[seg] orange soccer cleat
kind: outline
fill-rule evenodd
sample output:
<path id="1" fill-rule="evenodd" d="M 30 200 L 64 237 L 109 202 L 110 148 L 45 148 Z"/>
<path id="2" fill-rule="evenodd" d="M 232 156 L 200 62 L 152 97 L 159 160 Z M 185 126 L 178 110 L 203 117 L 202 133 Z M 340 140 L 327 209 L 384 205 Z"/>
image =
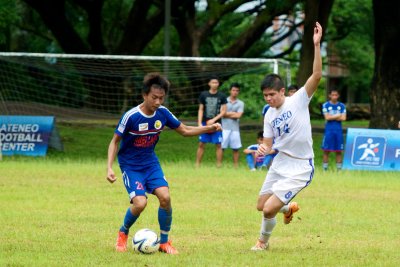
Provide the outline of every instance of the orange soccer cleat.
<path id="1" fill-rule="evenodd" d="M 121 231 L 119 231 L 117 240 L 116 245 L 116 250 L 119 252 L 123 252 L 127 251 L 127 245 L 128 235 Z"/>
<path id="2" fill-rule="evenodd" d="M 159 251 L 162 252 L 169 254 L 179 254 L 179 252 L 172 246 L 171 241 L 169 241 L 166 243 L 160 244 Z"/>
<path id="3" fill-rule="evenodd" d="M 289 224 L 292 220 L 293 218 L 293 214 L 299 210 L 299 206 L 298 206 L 297 202 L 291 202 L 289 205 L 289 211 L 285 213 L 284 214 L 284 218 L 283 216 L 284 222 L 285 224 Z"/>

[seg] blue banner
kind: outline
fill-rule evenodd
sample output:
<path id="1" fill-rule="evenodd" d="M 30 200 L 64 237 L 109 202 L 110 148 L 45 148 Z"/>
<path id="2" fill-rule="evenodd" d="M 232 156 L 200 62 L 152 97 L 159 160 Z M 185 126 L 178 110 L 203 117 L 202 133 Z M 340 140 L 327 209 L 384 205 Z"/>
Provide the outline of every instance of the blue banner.
<path id="1" fill-rule="evenodd" d="M 2 155 L 9 156 L 19 154 L 17 155 L 38 156 L 46 156 L 49 139 L 54 126 L 54 117 L 50 116 L 0 116 L 0 144 Z"/>
<path id="2" fill-rule="evenodd" d="M 355 128 L 348 128 L 346 142 L 343 169 L 358 170 L 385 171 L 400 171 L 400 131 L 398 130 L 361 129 Z"/>

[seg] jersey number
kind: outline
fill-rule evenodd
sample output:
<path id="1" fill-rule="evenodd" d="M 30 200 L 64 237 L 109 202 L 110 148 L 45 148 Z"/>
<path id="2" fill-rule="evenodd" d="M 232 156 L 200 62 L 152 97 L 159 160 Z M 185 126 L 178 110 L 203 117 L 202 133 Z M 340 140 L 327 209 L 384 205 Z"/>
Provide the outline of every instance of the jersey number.
<path id="1" fill-rule="evenodd" d="M 285 124 L 282 130 L 281 127 L 277 127 L 278 132 L 278 136 L 280 136 L 285 133 L 289 133 L 289 129 L 290 129 L 288 126 L 288 124 Z"/>
<path id="2" fill-rule="evenodd" d="M 137 186 L 137 190 L 144 190 L 144 188 L 142 184 L 139 182 L 137 181 L 135 182 Z"/>

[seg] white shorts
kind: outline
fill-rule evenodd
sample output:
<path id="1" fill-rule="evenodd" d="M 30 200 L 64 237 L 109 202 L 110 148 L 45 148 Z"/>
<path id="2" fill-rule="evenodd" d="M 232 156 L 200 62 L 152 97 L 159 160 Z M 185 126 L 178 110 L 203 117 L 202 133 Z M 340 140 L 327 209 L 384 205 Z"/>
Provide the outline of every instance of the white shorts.
<path id="1" fill-rule="evenodd" d="M 236 150 L 241 148 L 242 146 L 241 142 L 240 133 L 239 131 L 225 130 L 223 130 L 222 135 L 223 140 L 222 141 L 222 149 L 230 148 Z"/>
<path id="2" fill-rule="evenodd" d="M 286 154 L 279 152 L 275 157 L 266 177 L 259 194 L 261 195 L 270 194 L 276 195 L 284 204 L 288 204 L 300 191 L 311 183 L 314 173 L 314 168 L 313 159 L 298 159 L 291 157 Z"/>

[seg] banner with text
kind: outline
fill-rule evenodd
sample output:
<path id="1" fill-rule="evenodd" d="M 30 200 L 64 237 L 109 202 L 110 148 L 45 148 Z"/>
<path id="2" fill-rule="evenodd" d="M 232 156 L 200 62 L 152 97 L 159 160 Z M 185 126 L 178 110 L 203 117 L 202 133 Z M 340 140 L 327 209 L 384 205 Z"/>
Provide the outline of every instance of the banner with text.
<path id="1" fill-rule="evenodd" d="M 3 155 L 8 156 L 14 155 L 41 156 L 46 156 L 49 139 L 54 126 L 54 117 L 50 116 L 0 116 L 0 147 Z"/>
<path id="2" fill-rule="evenodd" d="M 400 171 L 400 131 L 398 130 L 361 129 L 355 128 L 348 128 L 346 142 L 343 169 L 363 170 L 382 171 Z"/>

